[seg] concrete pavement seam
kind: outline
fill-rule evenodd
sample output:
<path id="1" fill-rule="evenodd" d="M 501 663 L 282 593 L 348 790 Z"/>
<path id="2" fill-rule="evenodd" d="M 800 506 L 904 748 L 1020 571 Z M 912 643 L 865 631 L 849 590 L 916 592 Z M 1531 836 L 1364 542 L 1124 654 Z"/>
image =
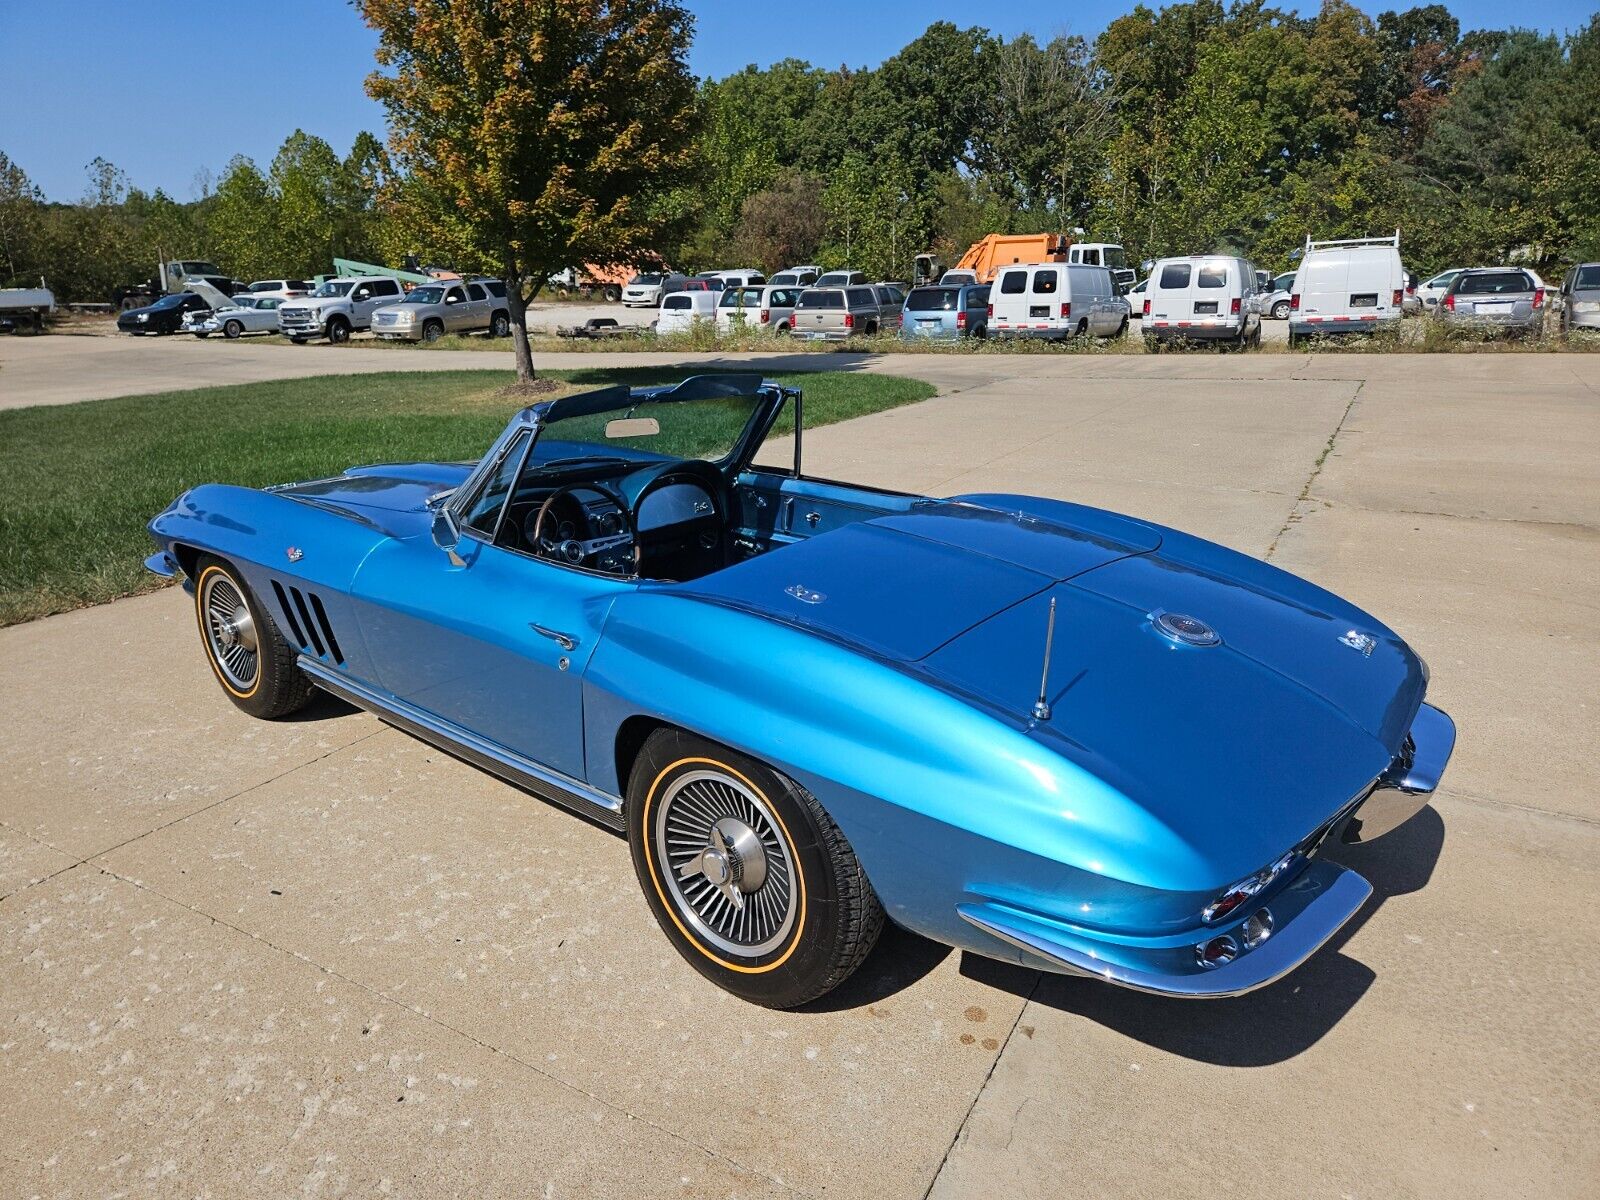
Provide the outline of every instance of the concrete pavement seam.
<path id="1" fill-rule="evenodd" d="M 1270 561 L 1280 540 L 1294 522 L 1296 511 L 1309 500 L 1312 488 L 1326 461 L 1333 451 L 1335 444 L 1364 388 L 1366 380 L 1358 380 L 1351 397 L 1315 463 L 1299 495 L 1286 516 L 1285 521 L 1262 557 L 1266 561 Z"/>
<path id="2" fill-rule="evenodd" d="M 301 962 L 378 1000 L 402 1010 L 426 1023 L 460 1038 L 495 1056 L 525 1069 L 568 1091 L 578 1094 L 629 1121 L 636 1121 L 740 1171 L 761 1178 L 795 1196 L 810 1197 L 814 1194 L 803 1192 L 759 1169 L 741 1162 L 643 1116 L 631 1112 L 581 1087 L 410 1004 L 299 952 L 280 945 L 264 935 L 247 930 L 231 921 L 168 894 L 153 886 L 97 863 L 74 864 L 87 866 L 143 892 L 150 894 L 262 945 L 285 957 Z"/>
<path id="3" fill-rule="evenodd" d="M 927 1200 L 932 1193 L 951 1155 L 959 1143 L 977 1105 L 992 1079 L 1001 1060 L 1006 1054 L 1023 1017 L 1032 1002 L 1043 975 L 1038 972 L 1003 1042 L 982 1082 L 977 1089 L 952 1138 L 922 1195 L 922 1200 Z"/>

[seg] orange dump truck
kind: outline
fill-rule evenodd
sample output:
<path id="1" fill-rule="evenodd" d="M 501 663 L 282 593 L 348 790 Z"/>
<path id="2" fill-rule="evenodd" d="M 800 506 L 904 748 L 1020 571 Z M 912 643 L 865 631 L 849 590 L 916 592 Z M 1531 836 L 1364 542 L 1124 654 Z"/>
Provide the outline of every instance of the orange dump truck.
<path id="1" fill-rule="evenodd" d="M 1044 233 L 1011 235 L 991 234 L 972 244 L 950 271 L 971 272 L 979 283 L 991 283 L 999 268 L 1016 263 L 1065 262 L 1072 239 L 1069 235 Z M 936 282 L 945 271 L 934 254 L 923 254 L 916 257 L 916 271 L 918 282 Z"/>

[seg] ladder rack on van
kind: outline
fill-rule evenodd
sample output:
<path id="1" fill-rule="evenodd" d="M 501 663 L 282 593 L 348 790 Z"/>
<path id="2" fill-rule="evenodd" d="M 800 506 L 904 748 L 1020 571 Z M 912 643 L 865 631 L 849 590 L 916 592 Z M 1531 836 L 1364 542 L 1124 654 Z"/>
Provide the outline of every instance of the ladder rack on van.
<path id="1" fill-rule="evenodd" d="M 1392 236 L 1314 241 L 1307 235 L 1305 250 L 1337 248 L 1344 247 L 1383 246 L 1398 249 L 1400 245 L 1400 231 L 1398 227 Z"/>

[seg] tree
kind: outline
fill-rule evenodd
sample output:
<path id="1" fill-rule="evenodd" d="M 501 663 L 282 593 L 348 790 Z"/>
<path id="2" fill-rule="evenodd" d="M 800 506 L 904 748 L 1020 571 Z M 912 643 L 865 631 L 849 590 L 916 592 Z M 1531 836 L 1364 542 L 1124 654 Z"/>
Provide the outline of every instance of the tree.
<path id="1" fill-rule="evenodd" d="M 769 274 L 790 265 L 814 261 L 827 229 L 823 205 L 823 184 L 813 177 L 788 173 L 768 189 L 752 194 L 745 199 L 732 242 L 732 251 L 734 259 L 758 266 Z"/>
<path id="2" fill-rule="evenodd" d="M 526 307 L 551 273 L 583 264 L 626 265 L 648 255 L 666 220 L 657 199 L 693 163 L 697 116 L 694 81 L 685 64 L 694 22 L 675 0 L 479 0 L 472 4 L 433 0 L 357 0 L 363 18 L 379 34 L 378 70 L 367 78 L 367 92 L 387 108 L 395 164 L 419 184 L 414 195 L 463 223 L 481 260 L 495 263 L 507 286 L 519 383 L 535 379 L 526 326 Z"/>
<path id="3" fill-rule="evenodd" d="M 0 151 L 0 277 L 9 283 L 17 280 L 24 271 L 31 270 L 33 257 L 36 253 L 43 198 L 22 168 Z"/>
<path id="4" fill-rule="evenodd" d="M 286 269 L 279 242 L 282 219 L 276 197 L 266 178 L 249 158 L 236 155 L 228 164 L 216 189 L 210 216 L 210 230 L 219 262 L 244 278 L 259 278 Z"/>

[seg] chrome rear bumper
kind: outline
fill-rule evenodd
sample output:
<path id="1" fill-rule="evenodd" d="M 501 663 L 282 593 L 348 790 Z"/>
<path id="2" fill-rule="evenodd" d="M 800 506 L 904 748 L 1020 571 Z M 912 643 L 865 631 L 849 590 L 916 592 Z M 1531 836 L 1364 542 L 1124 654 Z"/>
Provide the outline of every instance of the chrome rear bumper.
<path id="1" fill-rule="evenodd" d="M 1443 711 L 1425 703 L 1419 709 L 1401 752 L 1380 779 L 1370 796 L 1355 810 L 1342 831 L 1341 840 L 1346 843 L 1365 843 L 1390 832 L 1420 812 L 1436 789 L 1453 751 L 1456 735 L 1453 720 Z"/>

